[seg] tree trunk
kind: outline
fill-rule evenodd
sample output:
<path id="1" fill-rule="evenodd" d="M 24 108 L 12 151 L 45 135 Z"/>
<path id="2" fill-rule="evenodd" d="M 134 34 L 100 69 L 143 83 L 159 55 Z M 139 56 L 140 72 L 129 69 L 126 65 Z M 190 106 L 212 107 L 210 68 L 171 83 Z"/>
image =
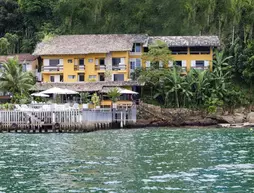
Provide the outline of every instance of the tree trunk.
<path id="1" fill-rule="evenodd" d="M 232 35 L 232 46 L 234 44 L 234 40 L 235 32 L 235 26 L 233 24 Z"/>
<path id="2" fill-rule="evenodd" d="M 175 96 L 177 108 L 179 108 L 179 102 L 178 97 L 177 90 L 175 90 Z"/>

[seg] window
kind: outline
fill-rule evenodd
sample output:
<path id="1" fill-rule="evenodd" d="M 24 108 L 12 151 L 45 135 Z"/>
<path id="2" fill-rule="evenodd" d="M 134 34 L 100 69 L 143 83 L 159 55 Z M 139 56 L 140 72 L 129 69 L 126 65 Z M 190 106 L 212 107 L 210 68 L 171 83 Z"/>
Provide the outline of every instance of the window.
<path id="1" fill-rule="evenodd" d="M 55 82 L 55 77 L 54 76 L 50 76 L 50 82 Z"/>
<path id="2" fill-rule="evenodd" d="M 118 66 L 121 61 L 121 58 L 112 58 L 112 65 L 114 66 Z"/>
<path id="3" fill-rule="evenodd" d="M 99 81 L 105 81 L 105 74 L 103 73 L 99 73 Z"/>
<path id="4" fill-rule="evenodd" d="M 63 75 L 60 75 L 60 82 L 63 82 Z"/>
<path id="5" fill-rule="evenodd" d="M 76 76 L 74 75 L 68 75 L 68 79 L 75 79 Z"/>
<path id="6" fill-rule="evenodd" d="M 188 48 L 186 47 L 170 47 L 169 49 L 171 50 L 172 54 L 172 55 L 176 55 L 187 54 L 188 52 Z"/>
<path id="7" fill-rule="evenodd" d="M 84 59 L 79 59 L 79 65 L 84 65 Z"/>
<path id="8" fill-rule="evenodd" d="M 89 64 L 90 63 L 93 63 L 93 59 L 88 59 Z"/>
<path id="9" fill-rule="evenodd" d="M 106 59 L 103 58 L 99 59 L 99 65 L 105 65 L 105 60 Z"/>
<path id="10" fill-rule="evenodd" d="M 182 61 L 175 61 L 176 66 L 178 66 L 182 67 Z"/>
<path id="11" fill-rule="evenodd" d="M 22 66 L 22 71 L 24 72 L 28 71 L 27 70 L 26 66 L 28 65 L 24 64 Z"/>
<path id="12" fill-rule="evenodd" d="M 204 68 L 204 61 L 196 61 L 196 67 L 199 68 Z"/>
<path id="13" fill-rule="evenodd" d="M 137 58 L 138 59 L 130 59 L 130 68 L 131 70 L 135 70 L 137 68 L 141 68 L 141 59 Z"/>
<path id="14" fill-rule="evenodd" d="M 137 53 L 141 52 L 141 44 L 139 43 L 134 43 L 132 50 L 132 52 L 139 52 Z"/>
<path id="15" fill-rule="evenodd" d="M 49 61 L 49 65 L 52 66 L 56 66 L 60 64 L 60 60 L 58 59 L 50 59 Z"/>
<path id="16" fill-rule="evenodd" d="M 72 59 L 68 59 L 68 63 L 72 63 Z"/>
<path id="17" fill-rule="evenodd" d="M 210 47 L 198 46 L 200 47 L 190 47 L 190 54 L 210 54 Z"/>
<path id="18" fill-rule="evenodd" d="M 80 82 L 84 82 L 85 81 L 84 74 L 79 74 L 78 77 L 78 81 Z"/>
<path id="19" fill-rule="evenodd" d="M 124 74 L 114 74 L 114 81 L 124 81 Z"/>

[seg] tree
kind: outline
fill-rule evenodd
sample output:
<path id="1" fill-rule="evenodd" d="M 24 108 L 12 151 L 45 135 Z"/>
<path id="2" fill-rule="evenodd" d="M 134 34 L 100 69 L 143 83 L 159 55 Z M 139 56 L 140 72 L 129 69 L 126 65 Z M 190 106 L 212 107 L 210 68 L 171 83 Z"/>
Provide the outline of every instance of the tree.
<path id="1" fill-rule="evenodd" d="M 121 94 L 118 89 L 119 88 L 114 88 L 110 90 L 107 94 L 107 96 L 111 99 L 113 103 L 116 103 L 119 98 Z"/>
<path id="2" fill-rule="evenodd" d="M 18 95 L 27 95 L 29 91 L 30 88 L 35 84 L 33 75 L 29 72 L 23 72 L 22 69 L 22 65 L 19 64 L 17 59 L 13 58 L 15 59 L 10 59 L 5 63 L 3 64 L 1 69 L 0 71 L 1 75 L 0 78 L 0 90 L 4 92 L 8 92 L 12 93 L 13 96 Z"/>
<path id="3" fill-rule="evenodd" d="M 8 48 L 10 44 L 7 39 L 7 38 L 2 37 L 1 39 L 0 37 L 0 54 L 3 54 L 4 55 L 8 53 Z"/>
<path id="4" fill-rule="evenodd" d="M 152 68 L 157 69 L 162 66 L 159 65 L 164 65 L 164 66 L 168 64 L 171 59 L 172 61 L 171 52 L 168 48 L 168 45 L 164 42 L 158 40 L 154 42 L 154 43 L 149 46 L 149 50 L 148 52 L 143 54 L 142 57 L 143 60 L 146 61 L 150 61 L 151 63 Z"/>

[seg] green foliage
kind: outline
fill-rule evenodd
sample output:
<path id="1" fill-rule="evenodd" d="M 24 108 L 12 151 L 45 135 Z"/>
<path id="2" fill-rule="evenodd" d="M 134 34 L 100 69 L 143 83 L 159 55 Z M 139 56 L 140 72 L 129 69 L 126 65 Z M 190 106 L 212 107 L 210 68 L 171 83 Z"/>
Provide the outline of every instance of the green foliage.
<path id="1" fill-rule="evenodd" d="M 205 102 L 204 106 L 205 106 L 208 113 L 211 114 L 215 113 L 217 112 L 217 108 L 222 106 L 223 105 L 223 101 L 220 100 L 216 95 L 212 95 L 212 96 L 208 98 Z"/>
<path id="2" fill-rule="evenodd" d="M 112 88 L 107 94 L 107 96 L 111 99 L 113 103 L 116 103 L 119 98 L 121 94 L 118 89 L 119 88 Z"/>
<path id="3" fill-rule="evenodd" d="M 94 105 L 95 106 L 99 106 L 100 104 L 100 99 L 98 95 L 96 94 L 98 93 L 94 93 L 91 98 L 91 100 Z"/>
<path id="4" fill-rule="evenodd" d="M 61 95 L 57 94 L 55 97 L 55 102 L 56 104 L 60 104 L 61 102 Z"/>
<path id="5" fill-rule="evenodd" d="M 0 110 L 14 110 L 14 105 L 9 103 L 4 103 L 6 104 L 1 104 L 0 106 Z"/>
<path id="6" fill-rule="evenodd" d="M 244 94 L 240 90 L 233 87 L 232 78 L 232 72 L 227 62 L 232 57 L 225 57 L 223 52 L 216 52 L 216 58 L 214 62 L 214 69 L 212 73 L 210 70 L 199 70 L 193 69 L 186 75 L 181 75 L 181 68 L 174 66 L 169 70 L 167 69 L 157 69 L 142 71 L 138 79 L 141 83 L 145 83 L 144 92 L 144 96 L 143 97 L 146 102 L 155 103 L 160 103 L 161 106 L 168 107 L 180 107 L 199 108 L 203 109 L 204 108 L 210 113 L 216 112 L 218 107 L 223 107 L 228 109 L 247 104 L 246 98 L 244 98 Z M 151 97 L 147 96 L 152 96 L 156 102 L 151 101 Z"/>
<path id="7" fill-rule="evenodd" d="M 16 59 L 9 59 L 8 62 L 4 63 L 0 71 L 1 74 L 0 79 L 0 90 L 4 92 L 9 92 L 13 94 L 13 96 L 20 95 L 27 95 L 29 90 L 35 83 L 34 78 L 31 73 L 22 71 L 22 65 L 20 65 Z"/>
<path id="8" fill-rule="evenodd" d="M 164 65 L 168 65 L 169 61 L 172 60 L 171 53 L 169 49 L 168 50 L 168 46 L 165 42 L 159 41 L 157 41 L 155 42 L 149 46 L 149 50 L 148 52 L 143 54 L 142 57 L 143 60 L 145 61 L 149 61 L 151 62 L 151 66 L 153 69 L 157 69 L 160 67 L 160 63 Z"/>
<path id="9" fill-rule="evenodd" d="M 120 1 L 112 0 L 18 0 L 2 0 L 0 4 L 0 39 L 7 33 L 18 36 L 19 41 L 9 42 L 11 46 L 10 52 L 15 47 L 16 52 L 32 52 L 36 43 L 44 38 L 45 34 L 89 34 L 93 33 L 97 34 L 102 33 L 146 33 L 150 35 L 218 35 L 223 43 L 222 45 L 228 48 L 235 43 L 240 38 L 240 43 L 245 43 L 254 38 L 253 27 L 254 21 L 253 16 L 254 2 L 250 0 L 177 0 L 160 0 L 156 1 L 150 0 L 141 0 L 133 2 L 133 0 L 122 0 Z"/>
<path id="10" fill-rule="evenodd" d="M 81 103 L 86 104 L 88 104 L 90 101 L 89 96 L 90 98 L 90 94 L 87 92 L 83 92 L 85 93 L 80 93 L 80 95 Z"/>
<path id="11" fill-rule="evenodd" d="M 11 101 L 12 103 L 17 104 L 29 104 L 31 101 L 31 97 L 26 93 L 21 93 L 23 94 L 17 93 L 13 95 Z"/>
<path id="12" fill-rule="evenodd" d="M 106 81 L 107 80 L 111 80 L 112 78 L 112 70 L 106 70 L 104 74 L 105 76 Z"/>

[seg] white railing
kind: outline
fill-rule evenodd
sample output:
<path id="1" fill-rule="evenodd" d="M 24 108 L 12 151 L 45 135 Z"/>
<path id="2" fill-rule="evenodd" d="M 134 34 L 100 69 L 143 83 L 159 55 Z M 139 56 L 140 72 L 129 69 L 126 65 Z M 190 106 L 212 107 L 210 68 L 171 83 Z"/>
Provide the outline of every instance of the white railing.
<path id="1" fill-rule="evenodd" d="M 63 65 L 59 65 L 57 66 L 43 66 L 42 69 L 43 72 L 58 71 L 63 71 Z"/>
<path id="2" fill-rule="evenodd" d="M 141 55 L 143 53 L 141 52 L 130 52 L 130 55 L 135 56 Z"/>
<path id="3" fill-rule="evenodd" d="M 118 65 L 114 65 L 112 66 L 112 70 L 120 70 L 118 71 L 122 70 L 126 70 L 126 65 L 124 64 L 120 64 Z"/>
<path id="4" fill-rule="evenodd" d="M 59 110 L 58 111 L 54 110 L 48 111 L 50 110 L 39 110 L 33 109 L 31 110 L 12 110 L 0 111 L 0 127 L 6 128 L 9 127 L 16 128 L 35 127 L 41 127 L 44 125 L 53 125 L 57 123 L 62 126 L 73 126 L 77 124 L 81 124 L 82 122 L 82 112 L 79 110 L 67 110 L 63 111 Z"/>

